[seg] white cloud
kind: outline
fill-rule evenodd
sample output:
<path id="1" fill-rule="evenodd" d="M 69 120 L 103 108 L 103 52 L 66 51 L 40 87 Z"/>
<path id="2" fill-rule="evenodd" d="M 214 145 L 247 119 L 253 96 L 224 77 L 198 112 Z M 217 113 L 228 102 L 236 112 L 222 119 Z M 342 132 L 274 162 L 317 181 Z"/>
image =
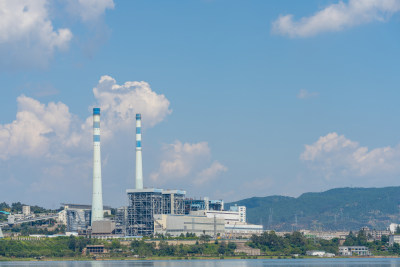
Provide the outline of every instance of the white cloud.
<path id="1" fill-rule="evenodd" d="M 15 120 L 10 123 L 0 124 L 0 171 L 6 177 L 12 177 L 12 181 L 23 184 L 29 192 L 33 192 L 38 199 L 42 197 L 39 193 L 53 194 L 60 187 L 64 189 L 59 197 L 66 196 L 73 197 L 68 190 L 73 190 L 79 182 L 81 186 L 78 191 L 85 192 L 90 190 L 92 158 L 92 118 L 91 113 L 85 121 L 71 113 L 67 105 L 61 102 L 44 104 L 30 97 L 22 95 L 17 98 L 18 107 Z M 160 95 L 150 89 L 149 83 L 141 82 L 127 82 L 123 85 L 117 85 L 115 80 L 109 76 L 103 76 L 93 90 L 95 98 L 102 110 L 102 142 L 105 147 L 129 143 L 129 140 L 121 140 L 110 136 L 132 136 L 132 149 L 119 150 L 117 155 L 111 155 L 112 159 L 125 156 L 134 150 L 134 142 L 135 112 L 141 112 L 148 128 L 162 121 L 170 113 L 169 102 L 164 95 Z M 192 154 L 203 153 L 203 145 L 183 146 L 182 150 Z M 7 192 L 3 192 L 5 187 L 0 187 L 0 195 L 6 196 Z M 107 159 L 108 155 L 103 153 L 103 159 Z M 24 187 L 19 187 L 18 192 L 22 191 Z M 105 160 L 103 167 L 107 166 Z"/>
<path id="2" fill-rule="evenodd" d="M 38 101 L 23 95 L 17 98 L 18 106 L 18 111 L 15 120 L 9 124 L 0 125 L 0 158 L 6 159 L 11 156 L 20 155 L 36 157 L 47 156 L 51 145 L 56 146 L 63 143 L 65 138 L 67 138 L 70 130 L 71 118 L 68 108 L 65 104 L 50 102 L 48 105 L 42 104 Z"/>
<path id="3" fill-rule="evenodd" d="M 359 146 L 359 143 L 348 139 L 344 136 L 334 132 L 321 137 L 314 143 L 310 145 L 306 145 L 304 151 L 299 158 L 305 162 L 308 162 L 310 167 L 323 172 L 328 179 L 335 175 L 340 176 L 369 176 L 391 174 L 400 172 L 400 146 L 392 147 L 383 147 L 370 150 L 366 147 Z"/>
<path id="4" fill-rule="evenodd" d="M 218 174 L 222 172 L 226 172 L 228 169 L 228 168 L 217 161 L 214 161 L 211 165 L 211 166 L 203 170 L 198 174 L 196 178 L 193 182 L 197 185 L 202 185 L 206 183 L 211 181 L 216 178 Z"/>
<path id="5" fill-rule="evenodd" d="M 83 122 L 76 116 L 70 113 L 68 106 L 60 102 L 56 103 L 51 102 L 46 105 L 32 98 L 22 95 L 17 98 L 18 108 L 16 118 L 12 123 L 0 125 L 0 158 L 6 159 L 10 156 L 24 155 L 36 157 L 45 156 L 52 157 L 68 149 L 87 149 L 91 143 L 92 117 L 90 116 Z M 113 133 L 135 129 L 135 114 L 141 112 L 146 126 L 151 127 L 162 121 L 171 111 L 169 107 L 169 102 L 164 95 L 159 95 L 152 90 L 147 82 L 127 82 L 120 87 L 111 76 L 102 76 L 97 86 L 93 90 L 95 98 L 102 110 L 102 141 L 106 140 L 111 137 Z"/>
<path id="6" fill-rule="evenodd" d="M 217 161 L 215 161 L 209 166 L 208 166 L 211 156 L 211 152 L 207 142 L 192 143 L 183 143 L 177 140 L 175 143 L 164 146 L 164 159 L 162 160 L 158 171 L 151 173 L 150 177 L 156 184 L 162 184 L 169 183 L 173 181 L 180 181 L 181 185 L 183 180 L 190 184 L 201 185 L 211 180 L 216 178 L 219 173 L 227 171 L 226 167 Z"/>
<path id="7" fill-rule="evenodd" d="M 109 129 L 132 127 L 135 121 L 135 113 L 142 113 L 143 123 L 143 127 L 151 127 L 162 121 L 168 115 L 172 112 L 169 108 L 170 102 L 164 95 L 158 94 L 151 89 L 149 84 L 143 81 L 130 81 L 126 82 L 122 85 L 118 85 L 112 77 L 106 75 L 102 76 L 98 84 L 93 90 L 94 95 L 104 114 L 103 117 Z"/>
<path id="8" fill-rule="evenodd" d="M 335 32 L 359 25 L 375 21 L 384 21 L 390 17 L 393 14 L 400 11 L 400 0 L 349 0 L 349 2 L 345 3 L 341 1 L 336 4 L 332 4 L 320 11 L 309 17 L 304 17 L 297 21 L 293 21 L 293 15 L 288 15 L 280 16 L 277 20 L 273 22 L 272 29 L 274 33 L 291 37 L 310 37 L 325 32 Z"/>
<path id="9" fill-rule="evenodd" d="M 2 0 L 0 3 L 0 54 L 2 58 L 0 65 L 6 66 L 27 65 L 33 64 L 42 66 L 47 64 L 48 60 L 52 57 L 55 49 L 63 50 L 67 48 L 72 37 L 71 31 L 66 28 L 54 29 L 47 10 L 48 2 L 44 0 L 37 0 L 33 1 L 25 0 Z"/>
<path id="10" fill-rule="evenodd" d="M 106 9 L 112 9 L 114 8 L 114 4 L 113 0 L 71 0 L 67 2 L 68 6 L 68 9 L 71 13 L 76 14 L 81 18 L 81 20 L 85 22 L 90 21 L 94 21 L 96 20 L 105 13 Z"/>
<path id="11" fill-rule="evenodd" d="M 166 145 L 165 144 L 163 148 L 165 156 L 165 159 L 161 161 L 159 171 L 151 174 L 150 176 L 152 180 L 157 181 L 159 180 L 160 176 L 167 178 L 162 180 L 164 181 L 167 179 L 172 180 L 176 179 L 180 179 L 186 176 L 191 173 L 193 169 L 203 161 L 209 159 L 210 155 L 210 150 L 207 142 L 201 142 L 192 144 L 188 143 L 183 143 L 179 141 L 174 142 L 176 143 Z"/>
<path id="12" fill-rule="evenodd" d="M 305 89 L 301 89 L 297 95 L 297 98 L 302 99 L 306 99 L 316 97 L 320 94 L 317 92 L 309 92 L 306 90 Z"/>

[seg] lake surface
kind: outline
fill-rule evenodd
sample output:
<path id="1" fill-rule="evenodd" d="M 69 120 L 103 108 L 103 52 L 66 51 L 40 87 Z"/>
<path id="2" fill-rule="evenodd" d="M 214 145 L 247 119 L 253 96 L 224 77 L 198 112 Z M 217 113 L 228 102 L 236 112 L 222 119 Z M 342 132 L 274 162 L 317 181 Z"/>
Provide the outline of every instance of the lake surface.
<path id="1" fill-rule="evenodd" d="M 159 261 L 81 261 L 59 262 L 54 261 L 42 262 L 0 262 L 0 267 L 31 266 L 44 266 L 67 267 L 109 267 L 113 266 L 122 267 L 126 267 L 130 266 L 137 267 L 200 267 L 245 267 L 282 266 L 294 266 L 298 267 L 315 266 L 330 266 L 339 267 L 346 266 L 350 267 L 357 266 L 400 266 L 400 259 L 376 259 L 373 258 L 369 259 L 286 259 L 274 260 L 270 259 L 242 260 L 181 260 Z"/>

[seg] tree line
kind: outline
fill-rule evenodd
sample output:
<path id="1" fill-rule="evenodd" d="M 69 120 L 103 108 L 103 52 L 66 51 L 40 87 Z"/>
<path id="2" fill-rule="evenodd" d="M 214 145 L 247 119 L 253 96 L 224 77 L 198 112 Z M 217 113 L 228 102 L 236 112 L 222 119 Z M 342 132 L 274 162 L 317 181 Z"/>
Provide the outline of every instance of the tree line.
<path id="1" fill-rule="evenodd" d="M 108 256 L 113 257 L 127 257 L 131 256 L 146 257 L 163 257 L 167 256 L 180 257 L 212 256 L 215 257 L 231 256 L 235 255 L 236 243 L 226 240 L 218 240 L 211 241 L 208 236 L 204 235 L 193 241 L 193 244 L 178 244 L 180 245 L 169 244 L 167 236 L 156 241 L 148 239 L 140 239 L 129 242 L 116 239 L 109 241 L 92 238 L 78 237 L 63 237 L 47 238 L 36 240 L 22 240 L 0 239 L 0 257 L 16 257 L 20 258 L 29 257 L 79 257 L 84 256 L 84 250 L 87 245 L 97 245 L 102 244 L 108 252 Z M 367 246 L 374 255 L 400 255 L 400 246 L 396 244 L 388 246 L 388 236 L 382 236 L 382 239 L 371 242 L 368 242 L 368 237 L 363 230 L 356 233 L 350 232 L 344 242 L 336 238 L 330 240 L 326 240 L 314 238 L 307 238 L 299 232 L 295 232 L 281 236 L 277 235 L 273 230 L 259 235 L 253 235 L 246 244 L 251 247 L 260 249 L 261 253 L 266 256 L 289 256 L 295 254 L 302 255 L 306 255 L 306 251 L 313 250 L 320 250 L 336 254 L 338 253 L 338 248 L 340 244 L 347 246 Z M 186 235 L 179 238 L 186 238 Z M 188 235 L 189 240 L 192 235 Z"/>

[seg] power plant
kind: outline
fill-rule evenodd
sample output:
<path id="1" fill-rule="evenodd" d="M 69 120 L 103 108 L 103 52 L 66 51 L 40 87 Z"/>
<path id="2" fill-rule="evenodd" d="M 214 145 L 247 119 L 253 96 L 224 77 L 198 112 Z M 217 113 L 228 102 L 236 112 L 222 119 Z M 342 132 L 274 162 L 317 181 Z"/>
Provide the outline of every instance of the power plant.
<path id="1" fill-rule="evenodd" d="M 77 234 L 103 238 L 114 237 L 126 237 L 149 236 L 160 234 L 175 236 L 189 233 L 199 235 L 206 234 L 212 236 L 243 236 L 262 233 L 263 229 L 262 225 L 252 225 L 246 223 L 246 206 L 233 206 L 228 210 L 224 210 L 224 202 L 220 200 L 210 200 L 205 197 L 201 199 L 186 198 L 186 191 L 179 189 L 172 189 L 149 188 L 143 187 L 142 144 L 142 114 L 136 114 L 135 150 L 136 154 L 135 188 L 126 190 L 128 205 L 117 209 L 114 219 L 111 215 L 111 208 L 103 206 L 102 193 L 101 159 L 100 146 L 100 108 L 93 108 L 93 188 L 92 205 L 64 204 L 63 219 L 67 225 L 68 230 Z M 104 218 L 104 211 L 107 212 L 110 219 Z"/>

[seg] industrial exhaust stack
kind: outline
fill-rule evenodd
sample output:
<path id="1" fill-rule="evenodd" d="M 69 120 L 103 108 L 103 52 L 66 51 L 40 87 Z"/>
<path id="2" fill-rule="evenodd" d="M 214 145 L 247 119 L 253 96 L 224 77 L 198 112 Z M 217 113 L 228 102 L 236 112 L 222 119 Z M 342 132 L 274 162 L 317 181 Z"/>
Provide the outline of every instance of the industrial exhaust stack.
<path id="1" fill-rule="evenodd" d="M 93 187 L 92 206 L 91 223 L 97 221 L 101 221 L 105 219 L 103 217 L 104 215 L 103 209 L 102 190 L 101 161 L 100 140 L 100 108 L 93 108 L 93 145 L 94 149 L 93 158 Z"/>
<path id="2" fill-rule="evenodd" d="M 138 189 L 143 189 L 143 180 L 142 161 L 142 156 L 141 137 L 141 114 L 136 114 L 136 171 L 135 188 Z"/>

